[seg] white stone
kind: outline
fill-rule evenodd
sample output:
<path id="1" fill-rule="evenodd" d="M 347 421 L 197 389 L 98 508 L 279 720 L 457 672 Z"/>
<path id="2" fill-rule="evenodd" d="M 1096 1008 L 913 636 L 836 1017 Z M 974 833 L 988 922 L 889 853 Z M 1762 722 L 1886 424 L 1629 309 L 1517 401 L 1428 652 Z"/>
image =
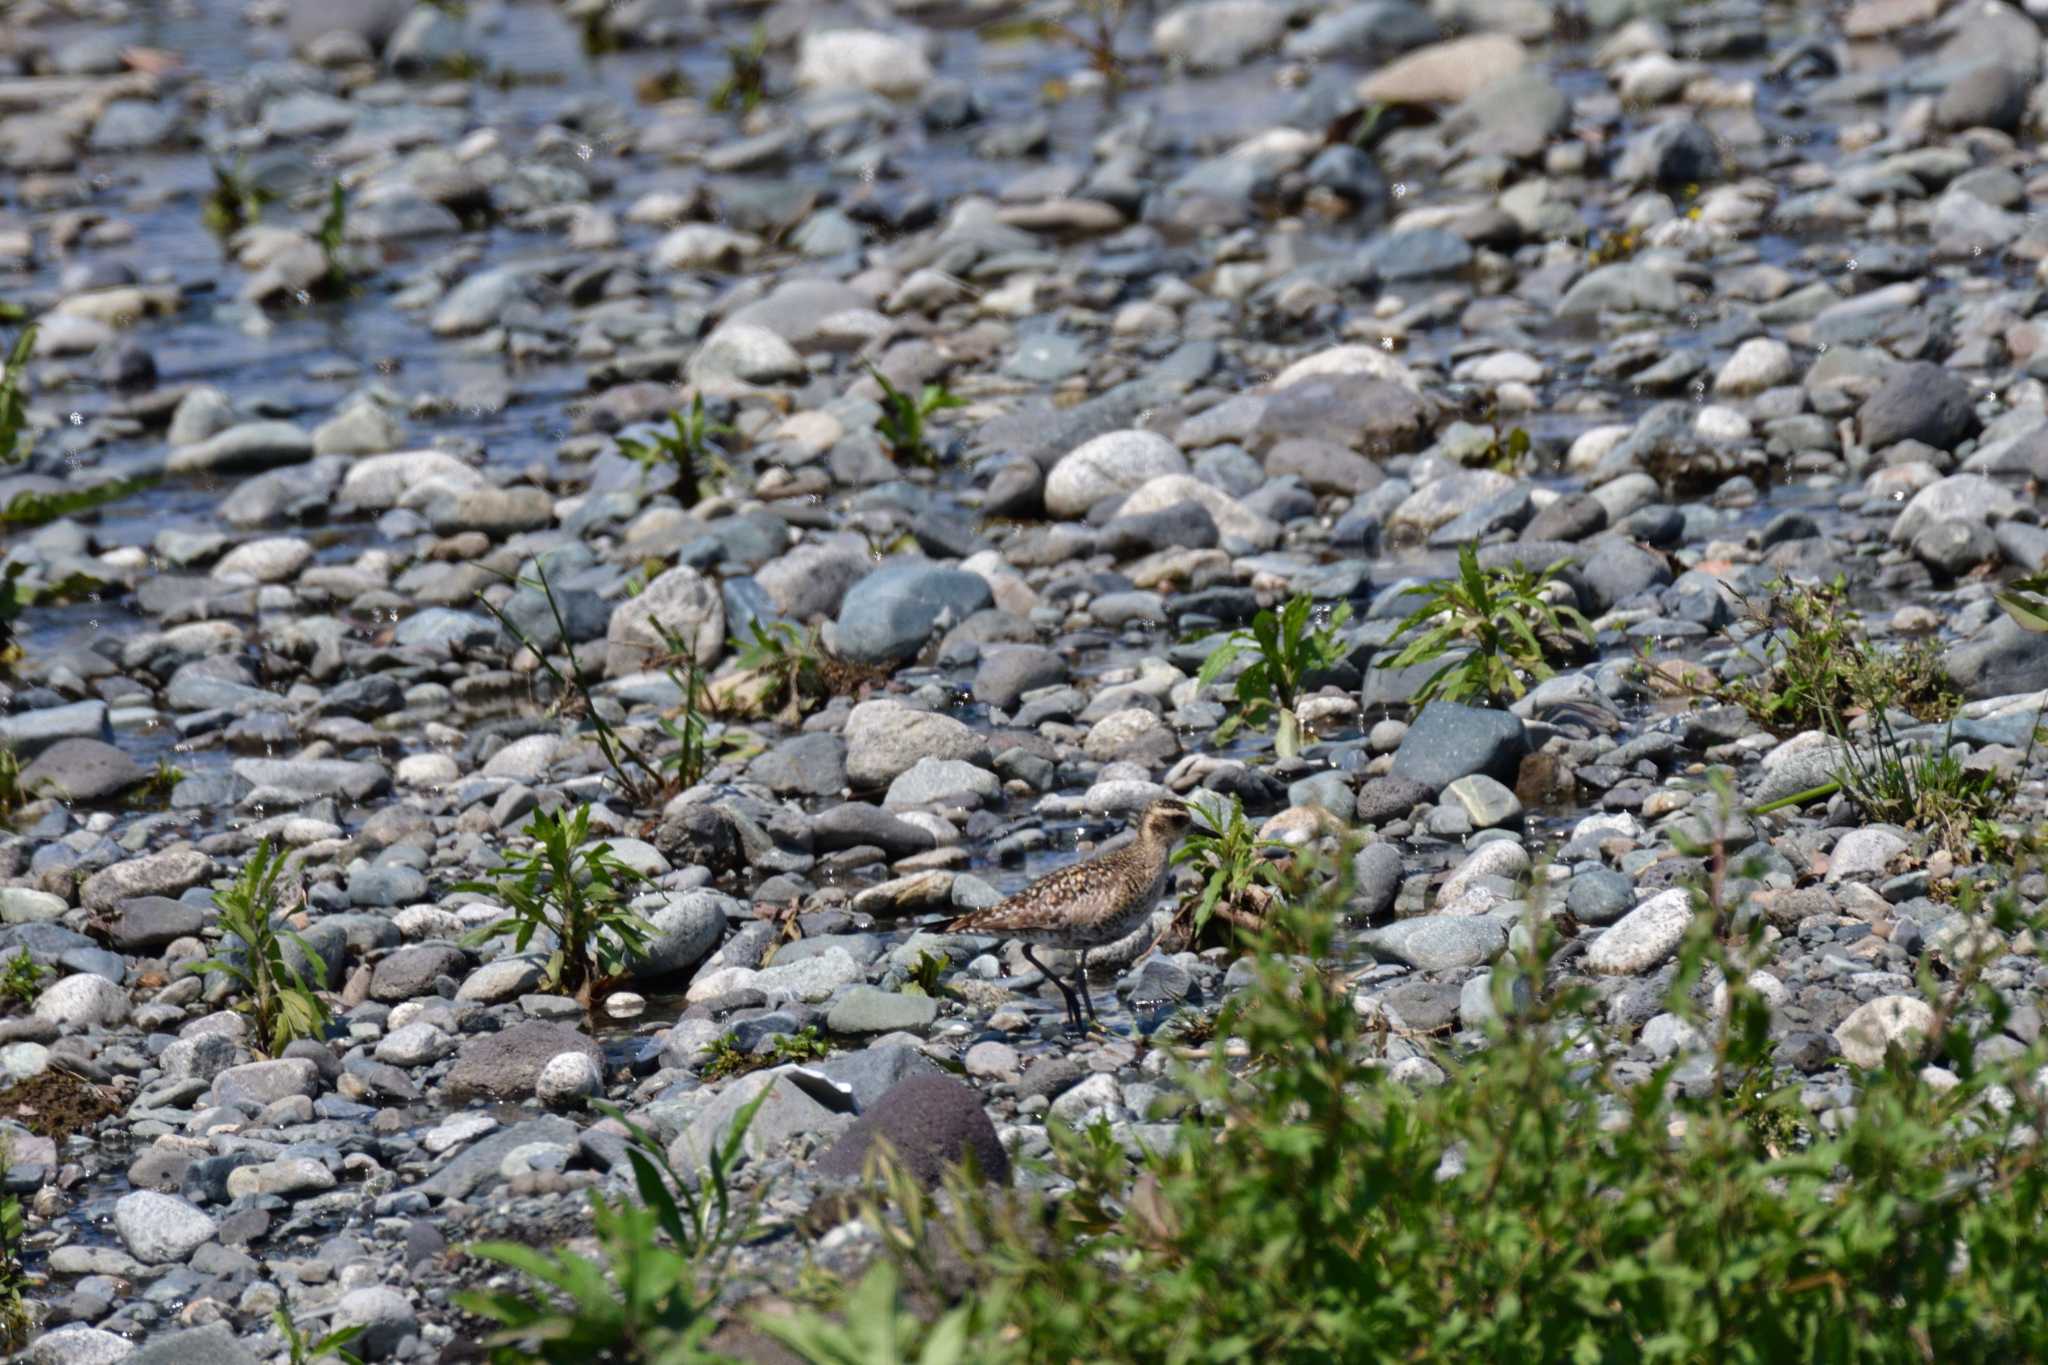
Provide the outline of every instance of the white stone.
<path id="1" fill-rule="evenodd" d="M 800 43 L 796 74 L 797 85 L 809 89 L 856 88 L 887 96 L 916 96 L 932 79 L 932 68 L 920 45 L 906 38 L 873 30 L 842 29 L 805 33 Z"/>
<path id="2" fill-rule="evenodd" d="M 1632 975 L 1649 971 L 1671 957 L 1683 939 L 1693 915 L 1690 891 L 1674 888 L 1657 894 L 1628 913 L 1602 933 L 1586 953 L 1587 967 L 1602 975 Z"/>
<path id="3" fill-rule="evenodd" d="M 1104 433 L 1081 444 L 1062 457 L 1047 476 L 1044 495 L 1047 510 L 1056 517 L 1079 517 L 1104 498 L 1131 493 L 1152 479 L 1164 475 L 1185 475 L 1190 467 L 1181 451 L 1164 437 L 1149 431 L 1125 430 Z"/>
<path id="4" fill-rule="evenodd" d="M 103 977 L 87 973 L 79 973 L 62 979 L 45 988 L 35 1003 L 34 1013 L 37 1017 L 55 1021 L 60 1025 L 83 1029 L 96 1025 L 106 1026 L 120 1023 L 126 1018 L 129 1006 L 127 994 L 123 988 Z"/>
<path id="5" fill-rule="evenodd" d="M 1743 342 L 1723 365 L 1714 381 L 1714 391 L 1719 394 L 1746 395 L 1789 383 L 1798 375 L 1797 362 L 1789 345 L 1775 338 L 1755 337 Z"/>
<path id="6" fill-rule="evenodd" d="M 311 545 L 299 537 L 269 537 L 245 543 L 227 554 L 214 566 L 211 576 L 218 580 L 251 580 L 261 583 L 281 582 L 292 577 L 311 560 L 313 553 Z"/>
<path id="7" fill-rule="evenodd" d="M 86 1326 L 74 1324 L 41 1334 L 29 1349 L 28 1358 L 32 1365 L 114 1365 L 132 1355 L 137 1348 L 135 1343 L 113 1333 Z"/>
<path id="8" fill-rule="evenodd" d="M 1883 1064 L 1889 1043 L 1924 1036 L 1934 1023 L 1934 1011 L 1924 1000 L 1912 995 L 1888 995 L 1869 1002 L 1855 1009 L 1835 1030 L 1834 1037 L 1844 1056 L 1852 1065 L 1862 1068 L 1873 1068 Z"/>
<path id="9" fill-rule="evenodd" d="M 455 1040 L 441 1028 L 429 1022 L 422 1021 L 407 1024 L 389 1033 L 377 1044 L 374 1055 L 378 1061 L 405 1067 L 425 1065 L 447 1056 L 455 1050 Z"/>
<path id="10" fill-rule="evenodd" d="M 218 1228 L 216 1220 L 182 1199 L 153 1191 L 135 1191 L 121 1198 L 114 1207 L 115 1228 L 127 1250 L 143 1263 L 157 1265 L 181 1262 L 216 1235 Z"/>
<path id="11" fill-rule="evenodd" d="M 536 1083 L 536 1098 L 546 1105 L 566 1105 L 603 1092 L 603 1077 L 596 1063 L 586 1052 L 573 1051 L 559 1054 L 548 1061 L 542 1069 Z"/>

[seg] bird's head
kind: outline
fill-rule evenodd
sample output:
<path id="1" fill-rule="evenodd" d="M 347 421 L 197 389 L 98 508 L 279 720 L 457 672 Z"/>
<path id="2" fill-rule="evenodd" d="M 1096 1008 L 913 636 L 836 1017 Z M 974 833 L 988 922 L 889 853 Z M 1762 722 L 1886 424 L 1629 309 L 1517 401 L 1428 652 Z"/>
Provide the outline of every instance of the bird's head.
<path id="1" fill-rule="evenodd" d="M 1141 818 L 1140 829 L 1142 835 L 1150 839 L 1170 843 L 1179 839 L 1190 827 L 1194 818 L 1192 809 L 1184 802 L 1175 798 L 1163 798 L 1148 807 Z"/>

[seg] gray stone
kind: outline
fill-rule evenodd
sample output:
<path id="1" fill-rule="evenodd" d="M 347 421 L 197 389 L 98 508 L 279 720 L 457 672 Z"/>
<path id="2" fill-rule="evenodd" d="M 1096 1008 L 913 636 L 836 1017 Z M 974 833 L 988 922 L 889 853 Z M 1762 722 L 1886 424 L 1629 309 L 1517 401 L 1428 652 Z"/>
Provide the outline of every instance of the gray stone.
<path id="1" fill-rule="evenodd" d="M 65 739 L 98 737 L 106 732 L 108 708 L 103 701 L 94 700 L 61 706 L 41 708 L 0 717 L 0 743 L 24 758 Z"/>
<path id="2" fill-rule="evenodd" d="M 75 1323 L 42 1333 L 30 1346 L 27 1356 L 30 1365 L 112 1365 L 130 1358 L 136 1350 L 134 1343 L 117 1334 Z"/>
<path id="3" fill-rule="evenodd" d="M 1879 388 L 1858 408 L 1858 429 L 1865 445 L 1876 450 L 1904 440 L 1916 440 L 1940 450 L 1950 450 L 1977 426 L 1968 384 L 1957 374 L 1931 362 L 1915 362 L 1894 367 Z"/>
<path id="4" fill-rule="evenodd" d="M 564 1118 L 552 1115 L 521 1122 L 491 1133 L 461 1150 L 454 1158 L 415 1188 L 432 1199 L 466 1199 L 480 1189 L 498 1182 L 501 1163 L 507 1154 L 519 1148 L 539 1143 L 573 1147 L 578 1137 L 577 1125 Z M 543 1058 L 534 1064 L 534 1074 L 523 1093 L 505 1098 L 522 1099 L 529 1097 L 539 1071 L 550 1058 Z"/>
<path id="5" fill-rule="evenodd" d="M 535 1098 L 544 1105 L 558 1107 L 576 1104 L 603 1092 L 603 1069 L 585 1052 L 573 1051 L 559 1054 L 544 1065 L 535 1083 Z"/>
<path id="6" fill-rule="evenodd" d="M 436 980 L 443 976 L 459 979 L 468 971 L 469 955 L 462 947 L 446 943 L 428 943 L 403 947 L 380 960 L 372 970 L 370 989 L 371 999 L 394 1004 L 434 994 Z"/>
<path id="7" fill-rule="evenodd" d="M 1601 975 L 1636 975 L 1653 970 L 1671 957 L 1683 939 L 1694 915 L 1690 891 L 1680 888 L 1660 892 L 1619 919 L 1595 940 L 1585 956 L 1588 968 Z"/>
<path id="8" fill-rule="evenodd" d="M 2048 688 L 2048 646 L 2041 635 L 2025 631 L 2001 614 L 1975 637 L 1944 652 L 1942 665 L 1966 696 L 1975 699 L 2019 694 Z"/>
<path id="9" fill-rule="evenodd" d="M 952 716 L 915 709 L 893 700 L 879 699 L 858 704 L 849 713 L 842 732 L 846 743 L 846 778 L 857 788 L 885 787 L 923 759 L 954 761 L 986 767 L 990 760 L 986 737 Z"/>
<path id="10" fill-rule="evenodd" d="M 1851 1065 L 1867 1069 L 1882 1065 L 1890 1045 L 1896 1042 L 1905 1047 L 1915 1039 L 1924 1037 L 1935 1024 L 1935 1012 L 1924 1000 L 1914 995 L 1892 994 L 1869 1001 L 1850 1013 L 1833 1032 L 1843 1056 Z"/>
<path id="11" fill-rule="evenodd" d="M 296 806 L 331 798 L 363 803 L 390 790 L 390 776 L 381 764 L 337 759 L 285 759 L 251 758 L 236 760 L 232 766 L 233 773 L 253 789 L 241 800 L 244 807 Z"/>
<path id="12" fill-rule="evenodd" d="M 651 581 L 639 595 L 623 600 L 613 609 L 607 631 L 606 673 L 613 677 L 646 671 L 669 652 L 671 635 L 692 651 L 698 664 L 708 667 L 724 652 L 726 627 L 723 597 L 715 583 L 687 565 L 670 569 Z"/>
<path id="13" fill-rule="evenodd" d="M 475 1099 L 518 1101 L 533 1097 L 542 1070 L 559 1054 L 575 1051 L 584 1053 L 601 1069 L 603 1052 L 591 1038 L 571 1026 L 533 1020 L 493 1033 L 465 1039 L 442 1086 L 451 1102 Z"/>
<path id="14" fill-rule="evenodd" d="M 166 458 L 166 471 L 172 474 L 197 473 L 269 468 L 307 462 L 314 454 L 311 435 L 292 424 L 280 421 L 262 421 L 238 424 L 194 444 L 173 448 Z"/>
<path id="15" fill-rule="evenodd" d="M 1642 265 L 1621 263 L 1596 267 L 1568 288 L 1555 311 L 1560 319 L 1591 319 L 1603 313 L 1632 312 L 1677 313 L 1684 302 L 1676 281 L 1667 273 Z"/>
<path id="16" fill-rule="evenodd" d="M 827 1028 L 838 1034 L 879 1034 L 899 1031 L 922 1032 L 934 1022 L 938 1013 L 938 1002 L 926 995 L 885 991 L 873 986 L 857 985 L 850 988 L 832 1003 L 826 1018 Z"/>
<path id="17" fill-rule="evenodd" d="M 988 582 L 975 574 L 920 561 L 890 563 L 868 575 L 848 591 L 838 616 L 835 645 L 839 653 L 851 662 L 900 664 L 917 655 L 935 631 L 957 624 L 994 603 Z"/>
<path id="18" fill-rule="evenodd" d="M 756 1159 L 767 1157 L 796 1137 L 833 1139 L 852 1122 L 853 1098 L 822 1076 L 785 1066 L 731 1080 L 670 1145 L 668 1156 L 680 1172 L 696 1172 L 706 1164 L 710 1153 L 725 1142 L 740 1111 L 766 1092 L 741 1142 L 744 1152 Z"/>
<path id="19" fill-rule="evenodd" d="M 1444 797 L 1457 803 L 1465 812 L 1473 829 L 1482 830 L 1520 823 L 1523 812 L 1522 803 L 1511 789 L 1484 773 L 1474 773 L 1451 782 L 1444 788 Z"/>
<path id="20" fill-rule="evenodd" d="M 1044 496 L 1047 510 L 1056 517 L 1079 517 L 1103 499 L 1132 492 L 1157 476 L 1188 473 L 1187 459 L 1175 445 L 1153 431 L 1129 430 L 1106 433 L 1084 442 L 1061 459 L 1047 475 Z"/>
<path id="21" fill-rule="evenodd" d="M 93 802 L 114 796 L 143 781 L 149 773 L 120 749 L 96 739 L 63 739 L 45 749 L 20 772 L 18 780 L 21 790 L 35 796 L 48 796 L 67 801 Z"/>
<path id="22" fill-rule="evenodd" d="M 1721 153 L 1713 134 L 1693 119 L 1668 119 L 1636 135 L 1628 144 L 1615 168 L 1617 180 L 1666 188 L 1704 185 L 1720 177 Z"/>
<path id="23" fill-rule="evenodd" d="M 635 901 L 633 906 L 653 927 L 645 955 L 633 963 L 632 974 L 636 980 L 654 979 L 693 968 L 718 946 L 730 921 L 746 912 L 743 904 L 718 892 L 700 889 L 681 892 L 665 892 Z"/>
<path id="24" fill-rule="evenodd" d="M 749 779 L 761 783 L 778 795 L 825 797 L 839 795 L 850 781 L 847 769 L 848 745 L 838 736 L 827 733 L 809 733 L 783 740 L 751 761 L 746 769 Z"/>
<path id="25" fill-rule="evenodd" d="M 1356 887 L 1356 901 L 1360 914 L 1367 919 L 1380 919 L 1392 911 L 1402 883 L 1403 867 L 1400 849 L 1395 843 L 1376 841 L 1365 846 L 1354 857 L 1353 868 Z"/>
<path id="26" fill-rule="evenodd" d="M 1169 11 L 1154 24 L 1152 42 L 1161 59 L 1200 71 L 1227 70 L 1272 47 L 1287 29 L 1288 10 L 1283 6 L 1260 0 L 1197 0 Z"/>
<path id="27" fill-rule="evenodd" d="M 82 1030 L 98 1026 L 110 1026 L 120 1023 L 127 1017 L 129 1006 L 127 992 L 118 984 L 101 976 L 83 972 L 60 979 L 45 987 L 35 1001 L 34 1016 L 65 1027 Z"/>
<path id="28" fill-rule="evenodd" d="M 212 878 L 218 870 L 213 858 L 193 848 L 173 848 L 111 865 L 87 879 L 80 891 L 82 904 L 90 910 L 108 911 L 126 901 L 145 896 L 173 897 Z"/>
<path id="29" fill-rule="evenodd" d="M 2015 131 L 2025 113 L 2031 86 L 2029 78 L 2004 61 L 1990 61 L 1958 73 L 1943 89 L 1935 104 L 1935 121 L 1940 127 L 1953 130 L 1982 127 L 2010 133 Z"/>
<path id="30" fill-rule="evenodd" d="M 134 1355 L 127 1357 L 126 1365 L 260 1365 L 257 1357 L 235 1337 L 228 1323 L 223 1321 L 188 1330 L 152 1332 Z"/>
<path id="31" fill-rule="evenodd" d="M 524 274 L 508 269 L 493 269 L 480 272 L 466 279 L 446 296 L 436 310 L 431 321 L 431 329 L 435 334 L 445 336 L 470 334 L 496 324 L 506 309 L 529 298 L 530 286 Z"/>
<path id="32" fill-rule="evenodd" d="M 1409 777 L 1389 774 L 1370 779 L 1358 791 L 1353 816 L 1359 823 L 1376 826 L 1407 818 L 1415 807 L 1433 802 L 1441 789 L 1434 784 Z"/>
<path id="33" fill-rule="evenodd" d="M 129 1253 L 147 1265 L 181 1263 L 197 1248 L 216 1237 L 219 1225 L 214 1219 L 182 1199 L 153 1191 L 134 1191 L 117 1201 L 114 1208 L 115 1229 Z"/>
<path id="34" fill-rule="evenodd" d="M 297 1096 L 317 1097 L 320 1087 L 320 1068 L 312 1061 L 304 1058 L 289 1057 L 253 1062 L 228 1068 L 215 1076 L 210 1087 L 210 1099 L 215 1105 L 245 1104 L 263 1108 L 281 1099 Z"/>
<path id="35" fill-rule="evenodd" d="M 1069 676 L 1066 662 L 1057 652 L 1043 646 L 1014 644 L 991 647 L 984 652 L 973 681 L 972 694 L 977 701 L 1006 710 L 1013 708 L 1024 693 L 1065 682 Z"/>
<path id="36" fill-rule="evenodd" d="M 958 760 L 923 758 L 891 782 L 884 798 L 884 808 L 905 809 L 933 806 L 995 804 L 1001 799 L 1001 779 L 991 770 Z"/>
<path id="37" fill-rule="evenodd" d="M 1482 966 L 1497 958 L 1507 945 L 1506 930 L 1492 918 L 1466 915 L 1425 915 L 1366 930 L 1360 937 L 1361 944 L 1376 955 L 1398 961 L 1422 971 L 1446 971 Z"/>
<path id="38" fill-rule="evenodd" d="M 1410 726 L 1394 756 L 1390 775 L 1423 784 L 1439 792 L 1458 778 L 1481 772 L 1507 784 L 1516 780 L 1521 759 L 1529 747 L 1522 720 L 1508 712 L 1441 701 L 1429 702 Z"/>
<path id="39" fill-rule="evenodd" d="M 1633 908 L 1635 903 L 1634 885 L 1629 878 L 1608 869 L 1590 869 L 1574 876 L 1566 887 L 1565 907 L 1580 924 L 1595 926 L 1610 926 Z"/>

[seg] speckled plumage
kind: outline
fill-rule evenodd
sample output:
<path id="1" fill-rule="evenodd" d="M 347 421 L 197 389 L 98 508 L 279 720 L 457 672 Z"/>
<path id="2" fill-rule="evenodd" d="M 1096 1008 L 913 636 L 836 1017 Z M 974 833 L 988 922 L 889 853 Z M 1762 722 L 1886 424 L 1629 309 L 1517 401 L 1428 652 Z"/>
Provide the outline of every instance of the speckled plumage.
<path id="1" fill-rule="evenodd" d="M 1191 810 L 1178 799 L 1163 799 L 1152 804 L 1141 817 L 1136 839 L 1126 845 L 1048 874 L 996 905 L 959 918 L 948 925 L 947 932 L 983 934 L 1023 942 L 1025 956 L 1066 994 L 1072 1017 L 1078 1022 L 1080 1007 L 1073 992 L 1030 953 L 1032 945 L 1078 949 L 1082 956 L 1075 975 L 1085 1002 L 1085 951 L 1115 942 L 1134 931 L 1151 912 L 1166 887 L 1173 847 L 1191 822 Z"/>

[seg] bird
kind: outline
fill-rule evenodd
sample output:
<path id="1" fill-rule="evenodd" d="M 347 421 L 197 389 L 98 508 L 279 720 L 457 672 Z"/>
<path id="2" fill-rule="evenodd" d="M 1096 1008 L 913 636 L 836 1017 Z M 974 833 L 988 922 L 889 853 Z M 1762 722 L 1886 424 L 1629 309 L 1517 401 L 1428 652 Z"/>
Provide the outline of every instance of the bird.
<path id="1" fill-rule="evenodd" d="M 946 926 L 946 932 L 981 934 L 1020 941 L 1025 959 L 1055 984 L 1065 998 L 1071 1027 L 1083 1031 L 1082 1002 L 1090 1020 L 1096 1016 L 1086 979 L 1086 951 L 1109 944 L 1129 935 L 1150 913 L 1166 888 L 1173 849 L 1193 822 L 1193 811 L 1183 800 L 1165 798 L 1153 802 L 1141 815 L 1134 842 L 1049 873 L 999 903 L 955 919 Z M 1080 958 L 1074 974 L 1078 993 L 1035 956 L 1033 946 L 1078 948 Z"/>

